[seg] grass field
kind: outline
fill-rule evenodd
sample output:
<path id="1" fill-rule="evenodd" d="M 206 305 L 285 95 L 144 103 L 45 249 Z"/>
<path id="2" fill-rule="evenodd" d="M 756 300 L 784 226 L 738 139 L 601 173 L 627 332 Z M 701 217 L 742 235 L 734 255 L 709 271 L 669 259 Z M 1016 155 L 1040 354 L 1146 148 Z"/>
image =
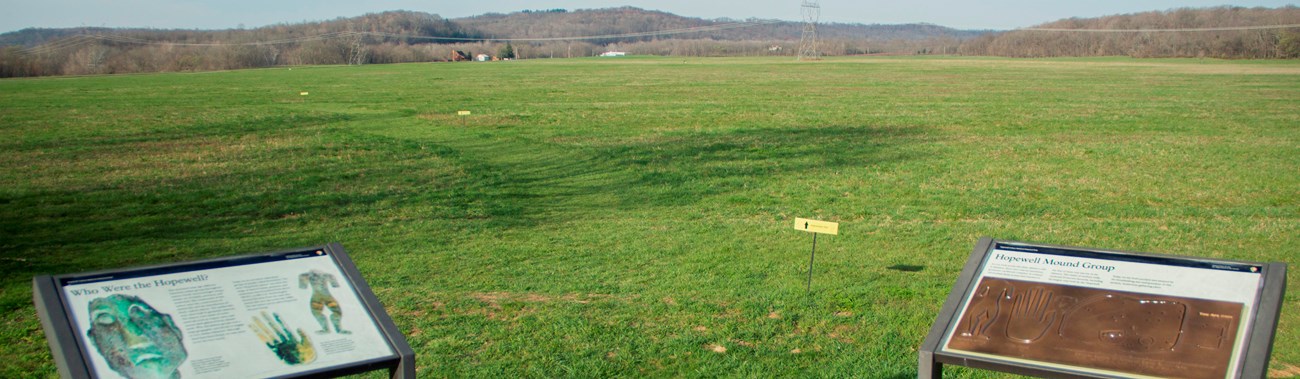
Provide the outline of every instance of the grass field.
<path id="1" fill-rule="evenodd" d="M 545 60 L 490 63 L 383 65 L 0 81 L 0 358 L 0 377 L 44 377 L 57 375 L 30 298 L 32 276 L 153 264 L 342 242 L 418 354 L 420 377 L 686 376 L 915 377 L 917 348 L 977 238 L 985 237 L 1253 261 L 1300 261 L 1300 62 L 1098 59 L 1023 60 L 943 57 L 939 58 L 839 58 L 803 63 L 784 58 L 656 58 Z M 1300 279 L 1290 281 L 1273 357 L 1274 367 L 1300 366 Z M 794 216 L 840 222 L 840 235 L 819 239 L 813 294 L 804 293 L 811 236 L 790 228 Z M 949 368 L 953 377 L 1003 377 L 989 372 Z"/>

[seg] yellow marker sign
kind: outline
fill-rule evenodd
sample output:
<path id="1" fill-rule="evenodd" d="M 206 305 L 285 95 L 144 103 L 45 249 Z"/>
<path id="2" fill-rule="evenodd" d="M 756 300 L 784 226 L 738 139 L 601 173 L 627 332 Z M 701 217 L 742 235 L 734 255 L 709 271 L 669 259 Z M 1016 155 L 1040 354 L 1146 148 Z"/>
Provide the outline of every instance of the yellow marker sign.
<path id="1" fill-rule="evenodd" d="M 309 94 L 309 92 L 304 91 L 299 93 L 301 94 L 299 95 L 304 96 L 308 96 Z"/>
<path id="2" fill-rule="evenodd" d="M 471 111 L 459 111 L 456 113 L 460 116 L 466 116 L 471 115 Z"/>
<path id="3" fill-rule="evenodd" d="M 834 235 L 838 235 L 838 223 L 814 220 L 802 218 L 796 218 L 794 228 L 800 230 L 809 232 Z"/>

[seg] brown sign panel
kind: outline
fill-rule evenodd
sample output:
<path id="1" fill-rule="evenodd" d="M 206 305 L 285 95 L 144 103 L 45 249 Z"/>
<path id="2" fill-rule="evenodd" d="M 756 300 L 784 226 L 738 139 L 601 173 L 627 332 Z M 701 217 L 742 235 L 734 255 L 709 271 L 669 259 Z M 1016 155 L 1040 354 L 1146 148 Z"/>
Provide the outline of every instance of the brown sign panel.
<path id="1" fill-rule="evenodd" d="M 1028 375 L 1068 378 L 1159 377 L 1198 378 L 1236 378 L 1261 377 L 1266 372 L 1286 284 L 1285 263 L 1256 263 L 992 240 L 984 237 L 975 247 L 919 350 L 918 378 L 941 377 L 943 363 Z"/>
<path id="2" fill-rule="evenodd" d="M 1167 296 L 1161 296 L 984 277 L 977 287 L 971 303 L 957 325 L 957 330 L 946 346 L 951 349 L 1045 362 L 1151 376 L 1197 378 L 1223 378 L 1227 370 L 1243 304 Z"/>

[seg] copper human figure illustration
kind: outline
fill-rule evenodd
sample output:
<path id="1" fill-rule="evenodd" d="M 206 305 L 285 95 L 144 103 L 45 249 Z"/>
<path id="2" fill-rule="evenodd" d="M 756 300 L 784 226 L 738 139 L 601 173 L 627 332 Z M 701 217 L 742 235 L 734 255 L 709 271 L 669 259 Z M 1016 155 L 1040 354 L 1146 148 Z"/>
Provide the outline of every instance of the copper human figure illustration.
<path id="1" fill-rule="evenodd" d="M 91 326 L 87 332 L 87 337 L 112 370 L 127 378 L 172 379 L 180 378 L 179 367 L 188 355 L 182 340 L 181 330 L 175 325 L 170 315 L 158 311 L 137 296 L 115 294 L 94 299 L 88 304 Z"/>
<path id="2" fill-rule="evenodd" d="M 311 313 L 321 326 L 321 330 L 317 331 L 318 334 L 326 334 L 330 332 L 331 324 L 335 332 L 341 334 L 351 334 L 341 327 L 342 310 L 336 299 L 329 291 L 329 287 L 338 288 L 339 284 L 337 278 L 332 274 L 313 269 L 299 276 L 299 289 L 306 289 L 309 285 L 312 292 L 310 300 Z M 330 311 L 328 321 L 323 311 L 327 306 Z"/>
<path id="3" fill-rule="evenodd" d="M 977 293 L 973 296 L 970 310 L 967 314 L 969 318 L 968 327 L 962 332 L 962 336 L 971 337 L 979 336 L 986 340 L 990 339 L 989 334 L 989 329 L 998 319 L 1001 314 L 1003 303 L 1008 302 L 1012 299 L 1013 288 L 1007 283 L 1000 281 L 987 281 L 981 284 Z M 993 287 L 1002 287 L 996 289 Z"/>

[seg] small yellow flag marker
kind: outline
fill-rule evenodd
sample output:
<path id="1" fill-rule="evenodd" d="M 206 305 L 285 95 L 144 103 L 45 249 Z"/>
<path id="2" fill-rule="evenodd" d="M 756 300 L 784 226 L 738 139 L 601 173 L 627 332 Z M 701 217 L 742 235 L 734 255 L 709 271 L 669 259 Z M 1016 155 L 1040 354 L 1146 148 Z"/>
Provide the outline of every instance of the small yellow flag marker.
<path id="1" fill-rule="evenodd" d="M 838 223 L 801 218 L 796 218 L 794 226 L 795 229 L 813 233 L 812 250 L 810 256 L 806 293 L 810 295 L 811 289 L 811 285 L 813 273 L 813 265 L 815 257 L 817 234 L 821 234 L 838 235 Z"/>
<path id="2" fill-rule="evenodd" d="M 456 113 L 460 116 L 467 116 L 471 115 L 471 111 L 459 111 Z"/>
<path id="3" fill-rule="evenodd" d="M 838 235 L 838 223 L 801 218 L 796 218 L 794 228 L 800 230 L 808 232 L 834 235 Z"/>
<path id="4" fill-rule="evenodd" d="M 300 92 L 300 95 L 303 96 L 308 96 L 309 94 L 309 92 L 305 91 Z"/>

